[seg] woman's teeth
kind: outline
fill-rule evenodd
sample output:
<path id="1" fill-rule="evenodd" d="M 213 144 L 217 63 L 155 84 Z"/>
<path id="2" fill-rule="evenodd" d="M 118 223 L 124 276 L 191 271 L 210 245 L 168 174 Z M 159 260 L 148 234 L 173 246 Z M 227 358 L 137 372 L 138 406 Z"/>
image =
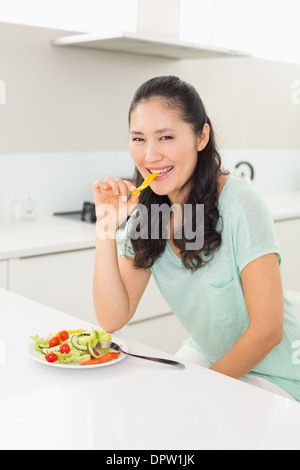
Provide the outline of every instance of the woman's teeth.
<path id="1" fill-rule="evenodd" d="M 169 167 L 164 169 L 158 170 L 149 170 L 151 174 L 152 173 L 163 174 L 168 172 L 169 171 L 174 167 L 171 166 Z"/>

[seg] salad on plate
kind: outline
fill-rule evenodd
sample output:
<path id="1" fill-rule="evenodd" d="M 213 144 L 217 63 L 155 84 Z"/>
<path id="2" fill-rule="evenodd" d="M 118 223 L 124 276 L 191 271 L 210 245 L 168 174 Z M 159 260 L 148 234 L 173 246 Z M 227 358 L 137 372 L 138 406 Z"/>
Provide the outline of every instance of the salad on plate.
<path id="1" fill-rule="evenodd" d="M 103 329 L 92 328 L 90 331 L 84 330 L 63 330 L 55 334 L 50 334 L 45 338 L 40 337 L 39 335 L 31 336 L 31 338 L 34 342 L 34 349 L 36 358 L 47 363 L 52 364 L 56 363 L 61 364 L 76 364 L 82 366 L 89 366 L 99 364 L 103 364 L 119 358 L 120 352 L 112 352 L 109 348 L 109 344 L 112 340 L 111 335 L 106 333 Z M 100 347 L 101 343 L 107 343 L 107 348 Z"/>

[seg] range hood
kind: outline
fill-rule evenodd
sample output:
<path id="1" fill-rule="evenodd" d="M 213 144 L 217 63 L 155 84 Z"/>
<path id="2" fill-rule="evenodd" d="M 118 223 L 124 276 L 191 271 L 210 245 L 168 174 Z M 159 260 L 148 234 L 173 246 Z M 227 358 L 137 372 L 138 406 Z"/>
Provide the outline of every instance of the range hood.
<path id="1" fill-rule="evenodd" d="M 170 59 L 202 59 L 213 58 L 236 57 L 250 57 L 250 54 L 239 51 L 211 46 L 183 42 L 176 39 L 151 35 L 146 35 L 138 33 L 123 33 L 119 35 L 106 36 L 96 33 L 90 33 L 88 34 L 79 34 L 58 38 L 52 41 L 54 46 L 61 46 L 89 48 L 113 52 L 117 52 L 146 55 L 151 56 L 162 57 Z"/>
<path id="2" fill-rule="evenodd" d="M 73 35 L 59 38 L 54 40 L 53 45 L 58 46 L 79 47 L 97 49 L 106 51 L 146 55 L 166 58 L 171 59 L 199 59 L 233 57 L 249 57 L 248 53 L 223 48 L 215 47 L 211 45 L 203 45 L 185 42 L 180 41 L 181 21 L 181 0 L 137 0 L 137 12 L 136 30 L 133 32 L 115 34 L 110 36 L 105 36 L 98 31 Z M 191 15 L 196 14 L 191 10 Z M 209 0 L 212 2 L 216 0 Z"/>

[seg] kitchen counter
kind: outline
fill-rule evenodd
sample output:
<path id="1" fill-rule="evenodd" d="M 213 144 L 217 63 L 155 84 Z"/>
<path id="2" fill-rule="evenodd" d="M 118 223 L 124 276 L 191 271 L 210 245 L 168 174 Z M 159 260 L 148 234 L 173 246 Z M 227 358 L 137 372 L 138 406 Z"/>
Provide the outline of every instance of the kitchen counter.
<path id="1" fill-rule="evenodd" d="M 95 246 L 95 225 L 88 223 L 69 219 L 57 216 L 42 216 L 32 220 L 8 221 L 2 221 L 0 227 L 0 259 L 6 259 L 52 253 L 64 251 L 89 248 Z"/>
<path id="2" fill-rule="evenodd" d="M 34 220 L 23 220 L 17 222 L 2 220 L 0 226 L 0 260 L 28 256 L 73 250 L 91 248 L 95 246 L 95 228 L 94 224 L 73 220 L 58 216 L 50 216 L 41 216 Z M 274 221 L 278 222 L 295 218 L 300 218 L 300 192 L 282 193 L 265 193 L 261 192 L 267 203 L 271 211 Z"/>
<path id="3" fill-rule="evenodd" d="M 296 402 L 224 376 L 187 362 L 185 370 L 180 370 L 164 365 L 131 357 L 127 357 L 121 362 L 102 368 L 86 370 L 65 370 L 40 364 L 32 360 L 27 353 L 30 335 L 37 333 L 41 335 L 65 329 L 88 328 L 90 324 L 7 291 L 0 289 L 0 369 L 2 386 L 0 393 L 0 449 L 72 449 L 135 450 L 159 450 L 234 449 L 300 450 L 300 405 Z M 132 353 L 168 357 L 172 356 L 121 336 Z"/>
<path id="4" fill-rule="evenodd" d="M 78 220 L 74 220 L 59 216 L 44 215 L 31 220 L 23 220 L 17 221 L 3 220 L 0 224 L 0 260 L 20 257 L 31 256 L 91 248 L 95 247 L 95 224 Z M 121 240 L 124 231 L 119 230 L 117 241 Z"/>
<path id="5" fill-rule="evenodd" d="M 265 193 L 261 191 L 261 193 L 268 205 L 274 220 L 276 222 L 298 218 L 300 218 L 300 192 L 272 192 Z"/>

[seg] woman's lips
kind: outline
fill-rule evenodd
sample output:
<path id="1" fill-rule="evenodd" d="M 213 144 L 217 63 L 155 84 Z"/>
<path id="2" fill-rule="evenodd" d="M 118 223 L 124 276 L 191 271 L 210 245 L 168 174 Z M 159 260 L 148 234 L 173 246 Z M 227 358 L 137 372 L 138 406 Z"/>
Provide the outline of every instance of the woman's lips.
<path id="1" fill-rule="evenodd" d="M 170 174 L 173 171 L 174 167 L 169 167 L 169 171 L 168 169 L 167 171 L 162 173 L 158 173 L 158 176 L 152 181 L 156 182 L 154 181 L 160 181 L 167 178 Z M 156 170 L 151 170 L 151 172 L 148 168 L 149 173 L 154 173 L 155 171 Z"/>

